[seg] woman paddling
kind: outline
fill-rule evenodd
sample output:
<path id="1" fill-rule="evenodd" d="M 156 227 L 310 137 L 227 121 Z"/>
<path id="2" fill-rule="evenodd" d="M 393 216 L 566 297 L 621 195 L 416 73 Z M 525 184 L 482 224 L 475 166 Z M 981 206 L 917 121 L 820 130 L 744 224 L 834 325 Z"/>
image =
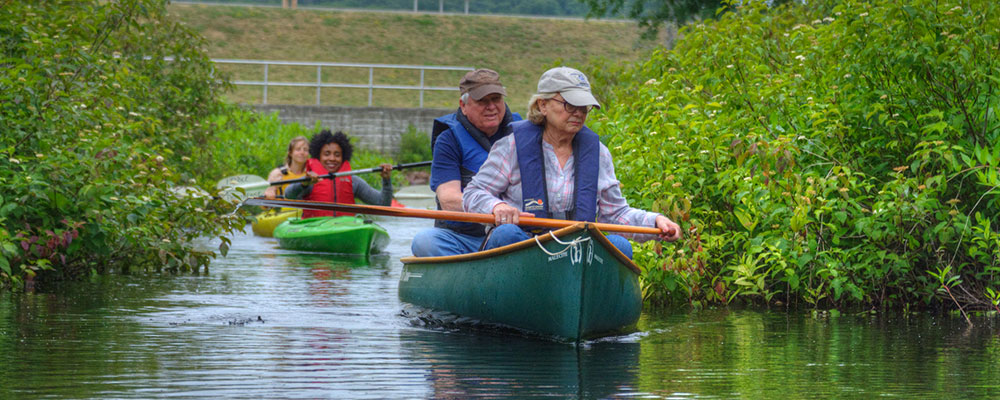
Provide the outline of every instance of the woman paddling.
<path id="1" fill-rule="evenodd" d="M 350 160 L 353 152 L 353 148 L 347 136 L 341 132 L 332 133 L 328 130 L 323 130 L 313 136 L 309 144 L 310 159 L 306 162 L 306 174 L 310 181 L 290 184 L 285 191 L 285 198 L 353 204 L 356 197 L 369 204 L 387 206 L 391 205 L 393 192 L 390 178 L 392 166 L 386 163 L 381 164 L 382 187 L 381 192 L 373 188 L 361 178 L 355 179 L 351 176 L 343 176 L 330 179 L 320 179 L 331 172 L 343 172 L 350 171 Z M 302 219 L 323 216 L 353 215 L 349 213 L 305 209 L 302 215 Z"/>
<path id="2" fill-rule="evenodd" d="M 271 182 L 283 180 L 288 180 L 300 178 L 306 175 L 306 165 L 309 155 L 308 139 L 303 136 L 297 136 L 290 141 L 286 154 L 284 165 L 274 169 L 268 175 L 267 180 Z M 269 186 L 264 192 L 264 196 L 268 198 L 274 198 L 283 195 L 288 185 Z"/>
<path id="3" fill-rule="evenodd" d="M 463 208 L 469 212 L 493 214 L 496 226 L 485 241 L 484 248 L 489 249 L 529 239 L 532 235 L 516 225 L 521 217 L 555 218 L 640 226 L 654 226 L 661 231 L 660 240 L 675 241 L 681 237 L 680 227 L 666 216 L 630 207 L 621 192 L 614 170 L 610 152 L 595 133 L 584 125 L 590 109 L 600 106 L 591 93 L 589 82 L 584 74 L 572 68 L 558 67 L 545 71 L 538 83 L 538 92 L 529 101 L 528 120 L 512 123 L 513 133 L 497 142 L 492 148 L 487 159 L 465 190 L 463 197 Z M 632 257 L 631 244 L 622 236 L 608 234 L 608 239 L 628 257 Z M 657 235 L 633 235 L 632 240 L 643 241 L 653 239 Z"/>

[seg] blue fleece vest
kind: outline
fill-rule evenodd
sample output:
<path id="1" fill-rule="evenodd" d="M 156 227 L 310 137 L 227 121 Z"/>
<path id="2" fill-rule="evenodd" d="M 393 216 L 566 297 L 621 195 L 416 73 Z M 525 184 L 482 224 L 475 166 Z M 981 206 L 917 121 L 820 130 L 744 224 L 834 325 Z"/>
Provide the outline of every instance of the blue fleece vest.
<path id="1" fill-rule="evenodd" d="M 435 119 L 435 125 L 442 124 L 452 131 L 457 139 L 462 150 L 461 171 L 461 188 L 464 189 L 486 160 L 490 149 L 489 144 L 489 139 L 483 135 L 479 138 L 474 137 L 458 120 L 456 114 L 452 113 L 442 117 Z"/>
<path id="2" fill-rule="evenodd" d="M 512 124 L 517 150 L 517 155 L 521 174 L 522 210 L 531 213 L 540 218 L 551 218 L 548 202 L 542 139 L 543 128 L 528 121 L 523 121 Z M 600 143 L 599 136 L 587 127 L 583 127 L 573 138 L 573 153 L 575 170 L 574 191 L 574 206 L 562 219 L 595 222 L 597 213 L 597 192 L 600 155 Z"/>
<path id="3" fill-rule="evenodd" d="M 460 171 L 460 186 L 463 191 L 486 160 L 490 150 L 490 140 L 484 135 L 479 133 L 475 136 L 464 127 L 457 117 L 457 113 L 452 113 L 434 120 L 434 128 L 432 134 L 432 149 L 439 134 L 448 129 L 452 131 L 462 150 L 462 157 Z M 457 232 L 477 236 L 483 236 L 485 232 L 483 225 L 476 223 L 456 222 L 439 220 L 435 222 L 435 227 L 451 229 Z M 521 119 L 520 115 L 512 112 L 512 121 L 517 121 Z M 496 132 L 499 135 L 503 136 L 503 132 Z M 437 209 L 441 209 L 440 204 Z"/>

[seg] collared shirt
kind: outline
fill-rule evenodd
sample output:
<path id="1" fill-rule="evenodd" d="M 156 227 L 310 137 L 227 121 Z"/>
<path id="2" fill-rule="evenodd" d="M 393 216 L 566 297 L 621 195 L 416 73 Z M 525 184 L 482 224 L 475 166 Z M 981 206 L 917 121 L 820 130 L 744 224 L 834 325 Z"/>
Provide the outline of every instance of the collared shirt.
<path id="1" fill-rule="evenodd" d="M 522 202 L 521 175 L 514 135 L 510 135 L 495 143 L 487 159 L 463 193 L 463 207 L 468 212 L 491 214 L 495 206 L 502 202 L 520 210 Z M 598 213 L 596 222 L 639 226 L 654 227 L 657 214 L 630 207 L 620 191 L 620 183 L 616 178 L 610 152 L 605 145 L 601 142 L 598 184 Z M 573 208 L 573 196 L 575 185 L 575 158 L 571 155 L 565 165 L 560 167 L 552 145 L 542 140 L 549 212 L 564 212 Z M 656 235 L 634 234 L 622 234 L 637 241 L 644 241 L 654 239 Z"/>
<path id="2" fill-rule="evenodd" d="M 448 129 L 441 132 L 434 142 L 432 151 L 433 161 L 431 168 L 431 175 L 429 184 L 432 191 L 436 191 L 438 186 L 449 181 L 462 181 L 462 173 L 464 152 L 459 140 L 456 136 L 463 133 L 457 133 L 452 129 Z M 457 120 L 473 138 L 480 137 L 477 141 L 483 146 L 487 146 L 486 151 L 499 140 L 510 133 L 510 123 L 522 119 L 519 115 L 512 113 L 508 106 L 496 133 L 488 136 L 477 129 L 459 109 L 454 114 Z"/>
<path id="3" fill-rule="evenodd" d="M 444 183 L 451 181 L 461 181 L 462 175 L 463 150 L 456 135 L 460 135 L 449 128 L 440 134 L 435 142 L 433 150 L 433 163 L 432 161 L 430 184 L 431 190 L 436 191 L 437 187 Z M 487 137 L 491 145 L 503 137 L 503 133 L 499 131 L 495 134 Z"/>

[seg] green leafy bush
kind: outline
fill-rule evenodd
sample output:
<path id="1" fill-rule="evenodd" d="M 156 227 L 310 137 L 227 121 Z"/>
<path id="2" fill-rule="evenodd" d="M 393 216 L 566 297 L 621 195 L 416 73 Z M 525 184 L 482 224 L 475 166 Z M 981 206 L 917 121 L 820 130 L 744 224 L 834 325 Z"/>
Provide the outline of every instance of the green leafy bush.
<path id="1" fill-rule="evenodd" d="M 431 160 L 433 156 L 433 150 L 430 144 L 430 137 L 428 133 L 417 130 L 413 125 L 409 125 L 407 131 L 402 135 L 400 143 L 400 148 L 395 160 L 401 163 L 413 163 Z"/>
<path id="2" fill-rule="evenodd" d="M 990 294 L 999 292 L 997 216 L 1000 212 L 1000 120 L 996 117 L 1000 88 L 1000 6 L 988 0 L 881 2 L 825 0 L 769 9 L 758 1 L 731 8 L 717 20 L 687 27 L 675 49 L 658 51 L 647 61 L 631 67 L 596 63 L 591 73 L 608 107 L 591 121 L 616 156 L 617 174 L 634 205 L 665 213 L 685 225 L 687 236 L 675 251 L 663 253 L 661 245 L 651 243 L 636 249 L 636 260 L 644 266 L 647 298 L 658 301 L 789 303 L 820 307 L 895 306 L 946 301 L 977 307 L 997 307 Z M 945 296 L 943 282 L 948 282 L 955 296 Z"/>
<path id="3" fill-rule="evenodd" d="M 311 130 L 299 124 L 283 124 L 276 113 L 264 115 L 248 110 L 233 106 L 227 112 L 214 115 L 210 121 L 220 130 L 212 142 L 212 153 L 216 155 L 209 176 L 215 176 L 217 180 L 227 176 L 250 174 L 266 178 L 270 171 L 284 164 L 288 144 L 294 137 L 301 136 L 309 138 L 320 129 L 318 125 Z"/>
<path id="4" fill-rule="evenodd" d="M 206 118 L 219 110 L 218 94 L 227 87 L 212 76 L 211 61 L 199 50 L 204 44 L 198 36 L 166 17 L 162 1 L 130 0 L 114 1 L 6 1 L 0 9 L 0 152 L 0 268 L 0 286 L 19 285 L 39 274 L 46 279 L 117 270 L 195 270 L 207 266 L 214 253 L 191 245 L 199 235 L 220 235 L 245 224 L 242 219 L 226 216 L 232 206 L 203 195 L 183 195 L 175 188 L 194 185 L 211 157 L 206 151 L 212 132 Z M 223 236 L 223 251 L 228 242 Z"/>

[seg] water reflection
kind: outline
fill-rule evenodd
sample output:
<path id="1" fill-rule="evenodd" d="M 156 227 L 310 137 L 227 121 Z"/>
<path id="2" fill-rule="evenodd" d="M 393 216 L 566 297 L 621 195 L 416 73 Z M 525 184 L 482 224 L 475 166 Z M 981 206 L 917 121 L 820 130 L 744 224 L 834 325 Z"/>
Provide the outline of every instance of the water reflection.
<path id="1" fill-rule="evenodd" d="M 426 379 L 431 388 L 431 397 L 441 399 L 463 399 L 473 397 L 515 397 L 546 396 L 558 398 L 607 398 L 634 392 L 637 384 L 640 348 L 639 343 L 595 342 L 579 347 L 571 345 L 519 337 L 497 336 L 481 333 L 405 330 L 400 333 L 400 346 L 405 356 L 426 369 Z"/>
<path id="2" fill-rule="evenodd" d="M 814 317 L 808 312 L 774 312 L 755 310 L 645 310 L 638 324 L 641 333 L 591 342 L 579 347 L 540 339 L 485 331 L 474 333 L 413 325 L 398 300 L 399 258 L 409 253 L 409 238 L 429 222 L 396 220 L 382 222 L 392 234 L 388 255 L 365 259 L 284 251 L 271 240 L 246 235 L 235 237 L 229 256 L 215 260 L 206 275 L 112 275 L 66 284 L 56 292 L 0 293 L 0 399 L 41 398 L 177 398 L 245 397 L 268 398 L 468 398 L 473 397 L 638 398 L 939 398 L 1000 398 L 1000 328 L 995 317 L 976 318 L 972 329 L 959 316 L 914 314 L 904 317 L 872 315 Z"/>
<path id="3" fill-rule="evenodd" d="M 308 292 L 314 301 L 314 306 L 333 306 L 340 304 L 337 299 L 347 299 L 351 290 L 351 280 L 358 276 L 355 269 L 360 268 L 368 268 L 380 270 L 383 274 L 388 275 L 389 271 L 390 257 L 384 254 L 365 257 L 361 256 L 335 255 L 316 253 L 292 253 L 281 255 L 281 261 L 289 268 L 308 270 L 309 276 L 307 280 Z"/>
<path id="4" fill-rule="evenodd" d="M 708 393 L 729 397 L 767 398 L 780 396 L 803 397 L 829 397 L 924 396 L 928 393 L 963 393 L 975 386 L 974 393 L 1000 393 L 1000 371 L 983 366 L 998 363 L 996 320 L 980 319 L 978 327 L 970 328 L 959 318 L 937 315 L 913 315 L 909 317 L 863 316 L 813 317 L 808 313 L 711 310 L 695 313 L 684 312 L 671 315 L 646 313 L 640 322 L 640 328 L 648 333 L 642 341 L 640 360 L 640 390 L 667 398 L 687 393 Z"/>

